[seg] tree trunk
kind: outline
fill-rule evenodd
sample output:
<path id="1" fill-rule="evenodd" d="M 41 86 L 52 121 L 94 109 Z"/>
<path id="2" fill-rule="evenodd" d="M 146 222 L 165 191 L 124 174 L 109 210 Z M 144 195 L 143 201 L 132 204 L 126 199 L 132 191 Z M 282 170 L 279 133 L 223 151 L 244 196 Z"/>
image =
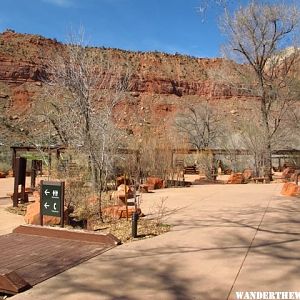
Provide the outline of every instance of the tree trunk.
<path id="1" fill-rule="evenodd" d="M 264 97 L 261 101 L 261 109 L 263 120 L 265 136 L 264 155 L 265 166 L 264 171 L 264 176 L 265 178 L 268 183 L 273 180 L 272 179 L 272 157 L 271 159 L 272 153 L 271 138 L 269 124 L 268 116 L 269 114 L 267 110 L 266 105 L 265 99 Z"/>
<path id="2" fill-rule="evenodd" d="M 265 175 L 266 181 L 268 184 L 271 180 L 272 182 L 272 156 L 271 143 L 269 139 L 266 143 L 265 163 Z"/>

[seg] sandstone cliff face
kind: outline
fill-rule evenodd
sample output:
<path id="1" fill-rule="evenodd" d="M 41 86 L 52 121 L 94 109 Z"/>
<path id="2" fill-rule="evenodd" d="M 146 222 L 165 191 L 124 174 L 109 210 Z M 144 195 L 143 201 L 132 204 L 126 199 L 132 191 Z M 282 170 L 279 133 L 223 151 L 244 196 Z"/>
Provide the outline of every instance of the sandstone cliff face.
<path id="1" fill-rule="evenodd" d="M 91 51 L 105 59 L 113 65 L 118 65 L 121 69 L 130 66 L 131 72 L 129 85 L 130 89 L 119 107 L 118 119 L 121 124 L 130 125 L 130 119 L 134 119 L 138 113 L 140 119 L 146 122 L 166 122 L 167 119 L 192 101 L 200 101 L 204 99 L 219 100 L 227 100 L 243 97 L 234 91 L 213 81 L 209 76 L 209 72 L 218 70 L 222 63 L 222 59 L 209 59 L 195 58 L 179 55 L 172 55 L 156 52 L 146 53 L 100 48 L 88 48 L 87 51 Z M 43 101 L 41 94 L 43 84 L 41 78 L 47 76 L 47 65 L 55 53 L 64 51 L 65 46 L 57 41 L 30 34 L 20 34 L 10 31 L 0 34 L 0 116 L 12 120 L 11 127 L 18 126 L 27 133 L 30 128 L 24 129 L 26 121 L 30 124 L 26 118 L 30 113 L 32 105 L 35 101 Z"/>
<path id="2" fill-rule="evenodd" d="M 179 97 L 186 96 L 198 96 L 205 97 L 208 99 L 213 99 L 228 98 L 240 95 L 234 95 L 230 89 L 226 87 L 212 82 L 208 80 L 204 80 L 200 82 L 196 81 L 178 80 L 173 80 L 164 78 L 152 77 L 148 77 L 141 79 L 137 78 L 132 80 L 132 84 L 133 86 L 132 91 L 144 93 L 175 95 Z"/>
<path id="3" fill-rule="evenodd" d="M 212 98 L 232 97 L 232 91 L 225 87 L 212 82 L 208 77 L 207 70 L 218 68 L 223 60 L 219 59 L 208 59 L 194 58 L 178 55 L 172 55 L 160 53 L 149 53 L 131 52 L 113 49 L 95 48 L 94 51 L 102 52 L 103 55 L 114 64 L 124 65 L 125 63 L 131 66 L 133 70 L 130 84 L 132 92 L 158 94 L 182 96 L 194 95 Z M 39 81 L 41 76 L 45 76 L 45 69 L 47 65 L 47 61 L 54 53 L 63 49 L 63 45 L 55 41 L 38 36 L 18 34 L 10 31 L 0 34 L 0 81 L 12 86 L 20 85 L 26 82 L 34 83 Z"/>
<path id="4" fill-rule="evenodd" d="M 19 61 L 14 59 L 1 56 L 0 57 L 0 80 L 8 84 L 13 85 L 21 84 L 25 82 L 33 82 L 38 81 L 40 70 L 39 71 L 39 66 L 27 61 Z"/>

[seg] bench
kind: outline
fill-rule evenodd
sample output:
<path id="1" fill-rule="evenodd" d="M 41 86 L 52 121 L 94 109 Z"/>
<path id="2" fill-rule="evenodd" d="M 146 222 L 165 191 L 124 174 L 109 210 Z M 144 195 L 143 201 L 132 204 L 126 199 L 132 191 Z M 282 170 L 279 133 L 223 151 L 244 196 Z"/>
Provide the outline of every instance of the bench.
<path id="1" fill-rule="evenodd" d="M 266 178 L 264 177 L 253 177 L 251 180 L 255 183 L 257 184 L 258 183 L 266 183 Z"/>

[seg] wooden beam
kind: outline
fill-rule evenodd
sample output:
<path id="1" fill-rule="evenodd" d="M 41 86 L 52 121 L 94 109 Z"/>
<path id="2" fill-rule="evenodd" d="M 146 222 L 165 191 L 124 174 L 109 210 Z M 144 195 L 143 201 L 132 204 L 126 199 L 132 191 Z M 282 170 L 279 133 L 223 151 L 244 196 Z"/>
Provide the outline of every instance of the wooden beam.
<path id="1" fill-rule="evenodd" d="M 13 270 L 12 272 L 5 274 L 0 274 L 0 292 L 10 294 L 16 294 L 24 291 L 31 288 L 32 286 L 28 283 L 15 272 Z"/>

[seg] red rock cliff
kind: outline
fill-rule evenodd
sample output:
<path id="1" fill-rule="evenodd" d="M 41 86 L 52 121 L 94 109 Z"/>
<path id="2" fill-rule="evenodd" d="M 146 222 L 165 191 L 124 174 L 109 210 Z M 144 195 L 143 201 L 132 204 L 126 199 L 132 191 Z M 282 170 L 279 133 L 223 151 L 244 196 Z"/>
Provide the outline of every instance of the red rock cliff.
<path id="1" fill-rule="evenodd" d="M 108 60 L 111 65 L 125 66 L 130 65 L 131 75 L 129 84 L 130 90 L 119 107 L 118 121 L 122 124 L 130 126 L 138 111 L 139 118 L 146 122 L 155 124 L 158 120 L 163 123 L 173 114 L 191 101 L 201 101 L 205 99 L 234 99 L 241 96 L 235 93 L 229 88 L 216 83 L 209 78 L 210 71 L 216 72 L 222 63 L 222 59 L 212 59 L 196 58 L 180 55 L 173 55 L 156 52 L 147 53 L 126 51 L 114 49 L 96 48 L 88 48 L 87 51 L 92 51 Z M 30 132 L 32 124 L 26 118 L 34 101 L 43 101 L 41 95 L 41 76 L 47 76 L 46 71 L 49 60 L 55 53 L 64 51 L 65 45 L 40 36 L 27 34 L 19 34 L 12 31 L 6 31 L 0 35 L 0 117 L 6 118 L 11 121 L 11 129 L 18 125 L 22 132 Z"/>
<path id="2" fill-rule="evenodd" d="M 133 73 L 130 84 L 132 92 L 172 95 L 181 96 L 195 95 L 212 98 L 227 98 L 232 96 L 232 91 L 225 87 L 212 82 L 208 77 L 207 71 L 211 69 L 216 69 L 221 63 L 221 59 L 209 59 L 195 58 L 179 55 L 172 55 L 161 53 L 145 53 L 124 51 L 115 49 L 109 49 L 97 48 L 96 51 L 104 52 L 106 57 L 113 64 L 121 64 L 126 62 L 133 66 Z M 38 82 L 41 75 L 43 75 L 47 60 L 54 53 L 63 49 L 64 45 L 55 41 L 34 35 L 25 35 L 8 31 L 0 34 L 0 81 L 12 86 L 16 86 L 28 82 Z"/>

